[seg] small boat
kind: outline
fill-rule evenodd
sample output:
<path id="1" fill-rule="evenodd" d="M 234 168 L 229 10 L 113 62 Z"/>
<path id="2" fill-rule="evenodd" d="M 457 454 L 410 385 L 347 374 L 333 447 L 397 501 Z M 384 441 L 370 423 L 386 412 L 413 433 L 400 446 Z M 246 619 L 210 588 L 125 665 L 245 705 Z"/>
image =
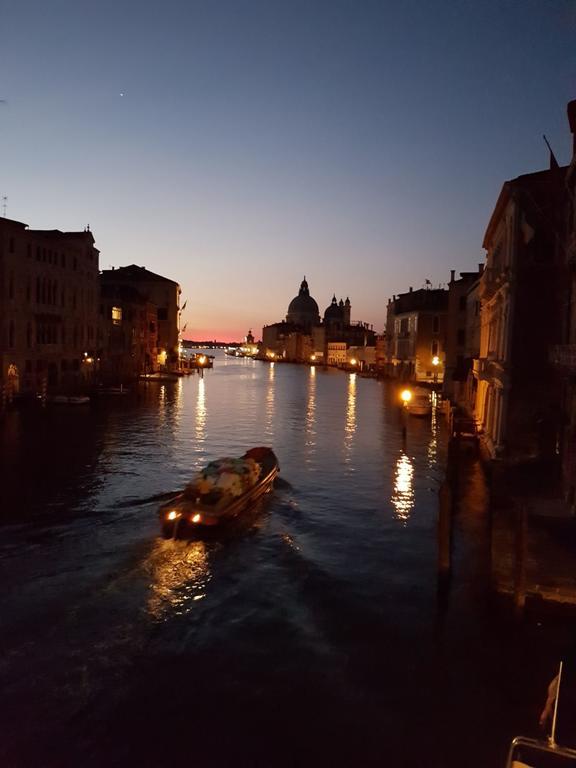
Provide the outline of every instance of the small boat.
<path id="1" fill-rule="evenodd" d="M 76 396 L 56 395 L 51 396 L 47 396 L 46 401 L 51 404 L 76 405 L 82 405 L 87 404 L 91 401 L 89 396 Z"/>
<path id="2" fill-rule="evenodd" d="M 506 764 L 506 768 L 537 768 L 554 765 L 560 768 L 568 768 L 576 766 L 576 750 L 558 745 L 551 739 L 546 741 L 520 736 L 513 739 L 510 746 Z"/>
<path id="3" fill-rule="evenodd" d="M 98 395 L 107 396 L 124 396 L 130 394 L 130 389 L 122 385 L 116 387 L 112 386 L 108 387 L 101 387 L 97 389 L 95 393 Z"/>
<path id="4" fill-rule="evenodd" d="M 432 405 L 431 394 L 429 390 L 421 387 L 416 387 L 411 391 L 411 395 L 409 399 L 405 401 L 405 406 L 407 411 L 410 415 L 427 417 L 431 415 L 432 411 Z"/>
<path id="5" fill-rule="evenodd" d="M 196 530 L 205 530 L 226 524 L 251 508 L 263 496 L 272 490 L 274 481 L 279 473 L 279 463 L 273 451 L 266 447 L 257 447 L 248 451 L 238 459 L 223 458 L 211 463 L 180 493 L 162 505 L 158 511 L 164 536 L 168 537 Z"/>

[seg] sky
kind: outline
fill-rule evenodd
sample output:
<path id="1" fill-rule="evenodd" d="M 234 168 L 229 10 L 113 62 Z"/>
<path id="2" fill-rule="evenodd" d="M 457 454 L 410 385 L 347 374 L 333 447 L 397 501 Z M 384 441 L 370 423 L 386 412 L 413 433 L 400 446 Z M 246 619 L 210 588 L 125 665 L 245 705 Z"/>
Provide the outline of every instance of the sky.
<path id="1" fill-rule="evenodd" d="M 484 260 L 483 234 L 504 180 L 548 167 L 549 156 L 541 135 L 545 132 L 561 165 L 570 161 L 571 142 L 565 104 L 576 97 L 576 0 L 176 0 L 0 0 L 0 111 L 0 196 L 6 196 L 6 215 L 36 228 L 82 229 L 89 224 L 100 250 L 100 268 L 136 263 L 181 283 L 185 307 L 186 338 L 240 340 L 251 327 L 260 339 L 262 325 L 283 319 L 304 275 L 322 313 L 334 294 L 352 299 L 352 318 L 383 329 L 388 297 L 431 280 L 434 286 L 448 282 L 450 269 L 469 270 Z"/>

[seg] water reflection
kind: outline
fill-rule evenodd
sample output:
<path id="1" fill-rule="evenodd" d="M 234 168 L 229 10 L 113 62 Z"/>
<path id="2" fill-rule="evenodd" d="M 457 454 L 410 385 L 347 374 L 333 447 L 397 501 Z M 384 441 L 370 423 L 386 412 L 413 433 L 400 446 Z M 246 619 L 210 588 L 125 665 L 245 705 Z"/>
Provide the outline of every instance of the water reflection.
<path id="1" fill-rule="evenodd" d="M 205 541 L 186 542 L 158 540 L 147 563 L 151 578 L 148 610 L 154 619 L 159 620 L 176 615 L 183 615 L 191 610 L 193 603 L 204 598 L 206 587 L 211 577 Z"/>
<path id="2" fill-rule="evenodd" d="M 414 505 L 414 490 L 413 485 L 414 471 L 413 464 L 408 456 L 403 452 L 396 463 L 393 492 L 391 501 L 395 509 L 395 517 L 405 524 L 408 522 Z"/>
<path id="3" fill-rule="evenodd" d="M 275 366 L 274 361 L 269 364 L 265 406 L 265 434 L 270 437 L 271 442 L 273 442 L 274 435 L 275 407 Z"/>
<path id="4" fill-rule="evenodd" d="M 431 419 L 431 435 L 427 450 L 427 455 L 430 469 L 437 463 L 438 445 L 438 398 L 437 393 L 433 391 L 431 395 L 432 404 Z"/>
<path id="5" fill-rule="evenodd" d="M 345 453 L 345 460 L 347 464 L 351 462 L 351 455 L 356 427 L 356 379 L 357 375 L 354 373 L 350 373 L 348 379 L 346 417 L 344 443 Z"/>
<path id="6" fill-rule="evenodd" d="M 315 421 L 316 417 L 316 370 L 315 366 L 311 366 L 309 370 L 308 389 L 308 397 L 306 409 L 305 423 L 306 437 L 306 448 L 307 460 L 310 461 L 310 456 L 315 453 L 316 437 Z"/>
<path id="7" fill-rule="evenodd" d="M 206 438 L 206 417 L 205 386 L 205 382 L 203 378 L 198 378 L 198 385 L 195 420 L 195 435 L 197 443 L 203 443 Z"/>

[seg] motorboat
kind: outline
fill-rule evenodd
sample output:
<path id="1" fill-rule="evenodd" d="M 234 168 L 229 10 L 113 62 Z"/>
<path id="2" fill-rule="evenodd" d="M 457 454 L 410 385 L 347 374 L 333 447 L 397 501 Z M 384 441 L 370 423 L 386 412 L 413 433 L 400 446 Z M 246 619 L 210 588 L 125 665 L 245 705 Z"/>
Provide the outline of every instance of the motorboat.
<path id="1" fill-rule="evenodd" d="M 415 387 L 413 388 L 404 390 L 401 396 L 407 412 L 411 415 L 425 417 L 430 416 L 432 412 L 432 399 L 430 390 L 422 387 Z"/>
<path id="2" fill-rule="evenodd" d="M 257 447 L 251 449 L 239 458 L 225 457 L 209 463 L 201 472 L 196 475 L 183 491 L 164 503 L 159 510 L 159 514 L 163 535 L 169 537 L 222 526 L 249 510 L 266 494 L 272 490 L 274 481 L 280 470 L 278 460 L 273 451 L 266 447 Z"/>
<path id="3" fill-rule="evenodd" d="M 89 404 L 90 400 L 89 396 L 58 395 L 46 396 L 46 402 L 51 404 L 66 405 L 82 405 Z"/>

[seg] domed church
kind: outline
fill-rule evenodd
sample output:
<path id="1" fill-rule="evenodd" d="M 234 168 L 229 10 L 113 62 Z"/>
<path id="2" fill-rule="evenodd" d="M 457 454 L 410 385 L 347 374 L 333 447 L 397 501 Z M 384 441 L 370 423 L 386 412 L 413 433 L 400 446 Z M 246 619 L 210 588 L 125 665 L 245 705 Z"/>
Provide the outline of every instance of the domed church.
<path id="1" fill-rule="evenodd" d="M 286 322 L 299 326 L 303 329 L 308 329 L 320 324 L 320 318 L 318 305 L 314 298 L 310 296 L 308 284 L 304 276 L 298 295 L 290 301 L 286 318 Z"/>
<path id="2" fill-rule="evenodd" d="M 338 303 L 334 293 L 331 303 L 324 312 L 324 324 L 328 332 L 333 332 L 342 331 L 349 326 L 351 322 L 351 302 L 347 296 L 345 303 L 341 298 Z"/>

